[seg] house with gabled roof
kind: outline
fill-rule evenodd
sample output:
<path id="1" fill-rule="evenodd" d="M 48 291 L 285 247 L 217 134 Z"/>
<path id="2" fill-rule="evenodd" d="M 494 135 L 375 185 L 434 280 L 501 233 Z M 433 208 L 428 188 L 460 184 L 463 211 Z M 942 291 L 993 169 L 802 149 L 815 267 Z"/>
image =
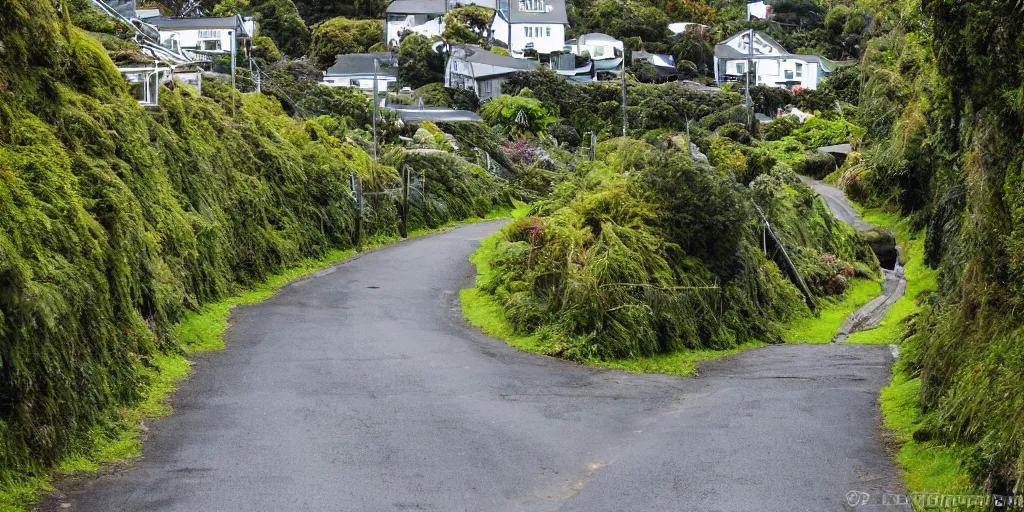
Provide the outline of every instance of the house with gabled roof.
<path id="1" fill-rule="evenodd" d="M 146 18 L 143 22 L 159 30 L 160 44 L 173 51 L 187 51 L 196 55 L 205 55 L 209 61 L 215 55 L 239 54 L 246 41 L 251 40 L 255 32 L 255 21 L 251 18 L 244 18 L 240 15 L 223 17 L 175 18 L 163 17 Z"/>
<path id="2" fill-rule="evenodd" d="M 818 55 L 798 54 L 791 53 L 769 35 L 751 30 L 744 30 L 721 42 L 715 46 L 714 57 L 715 78 L 719 84 L 734 81 L 743 81 L 749 65 L 753 72 L 757 85 L 763 85 L 786 88 L 798 86 L 808 89 L 816 89 L 822 79 L 834 72 L 838 64 Z"/>
<path id="3" fill-rule="evenodd" d="M 618 73 L 622 71 L 624 60 L 624 42 L 606 34 L 600 33 L 589 33 L 565 42 L 564 51 L 581 56 L 589 56 L 593 63 L 596 72 L 609 72 Z"/>
<path id="4" fill-rule="evenodd" d="M 492 99 L 501 94 L 501 87 L 508 75 L 520 71 L 534 70 L 541 64 L 537 61 L 517 58 L 496 54 L 477 46 L 469 45 L 453 45 L 445 70 L 445 86 L 473 90 L 482 102 Z"/>
<path id="5" fill-rule="evenodd" d="M 568 23 L 565 0 L 498 0 L 497 10 L 491 28 L 494 39 L 505 44 L 513 56 L 522 56 L 529 48 L 540 54 L 548 54 L 562 51 L 565 43 L 565 28 Z"/>
<path id="6" fill-rule="evenodd" d="M 335 64 L 324 72 L 323 84 L 332 87 L 352 87 L 364 92 L 372 94 L 375 80 L 378 92 L 385 92 L 391 84 L 397 82 L 397 74 L 398 64 L 396 55 L 391 52 L 371 52 L 367 53 L 337 55 Z"/>
<path id="7" fill-rule="evenodd" d="M 397 45 L 400 41 L 402 32 L 407 31 L 429 37 L 440 36 L 444 30 L 444 16 L 447 11 L 447 0 L 395 0 L 386 7 L 385 33 L 385 40 L 388 45 Z"/>

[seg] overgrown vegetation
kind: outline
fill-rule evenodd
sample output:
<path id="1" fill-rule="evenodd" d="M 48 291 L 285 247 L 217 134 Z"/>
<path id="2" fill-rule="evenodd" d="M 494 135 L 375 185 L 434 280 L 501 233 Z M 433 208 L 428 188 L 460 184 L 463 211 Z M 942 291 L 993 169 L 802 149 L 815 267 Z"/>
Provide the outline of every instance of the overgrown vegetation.
<path id="1" fill-rule="evenodd" d="M 386 158 L 373 166 L 360 119 L 366 99 L 307 85 L 292 111 L 307 118 L 291 118 L 273 96 L 237 93 L 219 81 L 205 81 L 202 94 L 177 82 L 161 89 L 159 109 L 143 109 L 127 92 L 128 86 L 96 39 L 70 24 L 65 3 L 11 0 L 0 11 L 0 168 L 0 395 L 0 502 L 5 506 L 26 506 L 52 469 L 88 469 L 92 463 L 131 453 L 134 434 L 125 428 L 153 411 L 150 406 L 184 368 L 181 353 L 197 343 L 196 332 L 178 323 L 188 315 L 303 261 L 333 257 L 352 245 L 356 210 L 349 184 L 351 174 L 361 178 L 365 192 L 379 195 L 367 205 L 366 233 L 383 237 L 397 231 L 399 201 L 394 191 L 401 169 L 426 180 L 426 197 L 410 215 L 410 231 L 435 227 L 512 205 L 507 185 L 481 168 L 447 153 Z"/>
<path id="2" fill-rule="evenodd" d="M 776 180 L 778 188 L 789 192 L 777 197 L 767 185 L 748 189 L 723 167 L 716 169 L 693 159 L 687 151 L 659 150 L 641 141 L 614 138 L 597 146 L 598 160 L 581 164 L 572 179 L 556 185 L 551 197 L 534 204 L 533 215 L 509 224 L 491 248 L 475 258 L 482 275 L 478 290 L 463 292 L 486 327 L 510 338 L 517 346 L 554 355 L 636 369 L 644 364 L 624 360 L 659 357 L 647 362 L 654 368 L 673 360 L 683 363 L 679 373 L 689 372 L 683 350 L 731 351 L 750 344 L 784 342 L 783 323 L 808 313 L 799 291 L 764 253 L 753 204 L 758 201 L 779 225 L 790 230 L 783 243 L 795 254 L 816 254 L 827 249 L 853 259 L 864 254 L 863 245 L 848 227 L 840 226 L 788 170 L 782 167 L 757 178 Z M 873 273 L 873 256 L 858 264 Z M 485 305 L 488 299 L 499 305 L 500 317 Z M 794 208 L 791 219 L 779 213 Z M 821 222 L 805 224 L 800 216 Z M 806 272 L 808 262 L 796 257 Z"/>
<path id="3" fill-rule="evenodd" d="M 886 3 L 858 1 L 858 7 L 871 15 L 861 66 L 836 78 L 827 89 L 845 102 L 856 98 L 856 104 L 844 109 L 843 116 L 864 128 L 861 152 L 851 158 L 831 177 L 847 194 L 868 205 L 905 217 L 896 225 L 907 265 L 908 293 L 890 312 L 881 328 L 852 337 L 852 341 L 901 343 L 902 359 L 885 401 L 887 417 L 902 425 L 901 437 L 909 443 L 903 450 L 920 454 L 939 446 L 949 447 L 942 457 L 960 459 L 956 469 L 971 475 L 969 486 L 999 493 L 1019 491 L 1024 483 L 1024 424 L 1019 412 L 1024 404 L 1018 377 L 1024 372 L 1021 307 L 1024 252 L 1022 158 L 1017 148 L 1024 134 L 1024 120 L 1020 106 L 1022 78 L 1016 48 L 1024 27 L 1024 14 L 1015 2 L 990 1 L 968 2 L 904 0 Z M 929 482 L 915 456 L 902 457 L 911 487 Z M 910 413 L 914 421 L 898 420 Z"/>

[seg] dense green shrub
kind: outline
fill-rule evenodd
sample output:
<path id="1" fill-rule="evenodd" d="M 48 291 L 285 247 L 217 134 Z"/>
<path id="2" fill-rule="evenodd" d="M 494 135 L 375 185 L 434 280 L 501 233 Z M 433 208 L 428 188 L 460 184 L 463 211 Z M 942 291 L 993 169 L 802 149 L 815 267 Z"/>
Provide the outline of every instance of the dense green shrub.
<path id="1" fill-rule="evenodd" d="M 816 179 L 821 179 L 838 169 L 838 164 L 835 158 L 830 154 L 824 153 L 817 151 L 811 151 L 806 154 L 807 157 L 793 165 L 793 169 L 796 173 Z"/>
<path id="2" fill-rule="evenodd" d="M 398 50 L 399 67 L 398 72 L 398 77 L 400 84 L 413 88 L 420 88 L 432 83 L 440 83 L 444 81 L 444 67 L 445 63 L 443 55 L 434 51 L 431 40 L 419 34 L 410 34 L 403 39 Z"/>
<path id="3" fill-rule="evenodd" d="M 755 227 L 760 225 L 751 204 L 757 197 L 775 221 L 789 230 L 793 223 L 800 227 L 808 216 L 816 223 L 785 238 L 794 248 L 817 256 L 822 249 L 855 257 L 871 250 L 854 247 L 861 242 L 851 229 L 833 218 L 821 201 L 784 168 L 766 175 L 775 182 L 761 181 L 764 186 L 750 190 L 734 182 L 721 165 L 717 170 L 696 162 L 685 152 L 658 150 L 640 141 L 616 139 L 598 145 L 596 162 L 584 162 L 573 178 L 556 186 L 552 196 L 534 205 L 536 216 L 513 222 L 503 231 L 492 266 L 494 270 L 482 288 L 503 303 L 508 320 L 518 332 L 538 334 L 551 354 L 576 359 L 638 357 L 687 348 L 726 348 L 751 340 L 779 341 L 778 325 L 804 308 L 796 288 L 784 279 L 776 263 L 765 261 Z M 743 159 L 742 146 L 720 136 L 714 138 Z M 752 316 L 763 320 L 753 323 L 743 320 Z"/>
<path id="4" fill-rule="evenodd" d="M 548 126 L 547 133 L 559 143 L 564 144 L 570 148 L 575 148 L 579 146 L 581 142 L 580 134 L 570 125 L 566 123 L 560 122 L 558 123 L 554 123 Z"/>
<path id="5" fill-rule="evenodd" d="M 717 132 L 720 136 L 728 138 L 738 143 L 748 145 L 751 141 L 751 136 L 743 124 L 739 123 L 728 123 L 718 128 Z"/>
<path id="6" fill-rule="evenodd" d="M 801 125 L 800 121 L 796 116 L 790 115 L 784 115 L 770 122 L 763 128 L 762 133 L 763 138 L 768 141 L 777 141 L 789 136 Z"/>
<path id="7" fill-rule="evenodd" d="M 792 132 L 793 136 L 806 146 L 814 148 L 844 143 L 857 142 L 865 134 L 863 129 L 841 118 L 832 120 L 821 117 L 813 117 L 804 122 L 801 126 Z"/>
<path id="8" fill-rule="evenodd" d="M 758 85 L 751 88 L 751 98 L 755 111 L 773 117 L 777 115 L 778 111 L 794 103 L 794 95 L 787 89 L 772 86 Z"/>
<path id="9" fill-rule="evenodd" d="M 309 49 L 309 57 L 322 69 L 326 69 L 335 64 L 337 55 L 367 52 L 370 47 L 380 42 L 384 30 L 382 21 L 376 20 L 353 20 L 342 17 L 337 17 L 318 24 L 312 28 L 311 43 Z"/>
<path id="10" fill-rule="evenodd" d="M 480 110 L 480 115 L 490 126 L 498 126 L 508 135 L 514 137 L 533 136 L 542 135 L 553 118 L 540 101 L 522 96 L 501 95 L 486 103 Z"/>

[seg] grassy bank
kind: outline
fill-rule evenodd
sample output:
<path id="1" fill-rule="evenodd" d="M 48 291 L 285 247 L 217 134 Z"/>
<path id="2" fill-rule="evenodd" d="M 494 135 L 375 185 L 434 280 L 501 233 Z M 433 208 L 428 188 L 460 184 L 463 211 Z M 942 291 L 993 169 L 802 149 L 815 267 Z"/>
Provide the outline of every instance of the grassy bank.
<path id="1" fill-rule="evenodd" d="M 272 297 L 280 288 L 294 280 L 348 259 L 359 251 L 348 249 L 332 251 L 323 258 L 305 260 L 231 297 L 205 305 L 197 311 L 189 313 L 172 328 L 182 352 L 155 356 L 145 371 L 149 382 L 143 392 L 143 400 L 134 406 L 119 408 L 102 428 L 94 429 L 72 453 L 51 470 L 41 467 L 16 472 L 9 470 L 0 486 L 0 512 L 25 512 L 43 493 L 52 491 L 51 481 L 98 471 L 103 465 L 126 463 L 143 452 L 140 436 L 145 432 L 145 419 L 166 416 L 173 412 L 167 398 L 190 373 L 188 354 L 224 349 L 223 335 L 229 326 L 228 320 L 232 307 L 260 302 Z M 410 232 L 410 238 L 445 230 L 458 225 L 522 215 L 530 206 L 517 201 L 514 208 L 495 209 L 482 218 L 473 218 L 450 223 L 434 229 L 420 229 Z M 397 237 L 376 237 L 367 241 L 361 252 L 366 252 L 401 240 Z"/>
<path id="2" fill-rule="evenodd" d="M 880 282 L 867 279 L 854 279 L 844 295 L 831 299 L 822 299 L 819 317 L 808 316 L 795 319 L 786 326 L 785 335 L 787 343 L 799 343 L 822 344 L 830 343 L 832 339 L 846 318 L 862 306 L 878 296 L 882 290 Z"/>
<path id="3" fill-rule="evenodd" d="M 904 296 L 895 302 L 877 328 L 856 333 L 850 336 L 847 343 L 880 344 L 897 344 L 903 337 L 905 328 L 904 321 L 918 310 L 918 302 L 923 295 L 938 289 L 937 271 L 930 268 L 924 263 L 924 249 L 925 231 L 912 231 L 907 222 L 896 214 L 878 209 L 870 209 L 858 208 L 861 218 L 866 222 L 892 230 L 896 234 L 897 242 L 900 247 L 907 287 Z"/>
<path id="4" fill-rule="evenodd" d="M 556 348 L 557 340 L 552 336 L 546 336 L 543 332 L 525 336 L 516 334 L 505 315 L 504 308 L 494 297 L 478 288 L 488 277 L 492 271 L 491 262 L 495 255 L 500 233 L 496 233 L 482 241 L 481 246 L 469 259 L 477 268 L 477 287 L 464 289 L 460 293 L 463 314 L 468 323 L 481 329 L 484 334 L 503 341 L 519 350 L 546 355 Z M 640 358 L 626 358 L 603 360 L 594 358 L 584 361 L 584 364 L 627 371 L 634 373 L 657 373 L 682 376 L 694 375 L 697 363 L 730 355 L 749 349 L 766 345 L 762 343 L 749 343 L 727 350 L 683 350 Z"/>
<path id="5" fill-rule="evenodd" d="M 916 440 L 913 434 L 922 426 L 923 414 L 919 401 L 921 380 L 912 376 L 907 368 L 897 362 L 893 369 L 893 377 L 890 385 L 882 389 L 880 401 L 884 424 L 899 445 L 896 460 L 901 467 L 908 490 L 953 493 L 970 491 L 970 482 L 966 474 L 966 451 L 931 442 Z M 858 208 L 861 218 L 870 223 L 893 231 L 900 246 L 907 286 L 905 295 L 894 304 L 877 328 L 851 334 L 847 343 L 900 345 L 905 335 L 907 327 L 905 321 L 919 310 L 920 301 L 930 292 L 938 289 L 937 271 L 930 268 L 924 262 L 925 231 L 912 231 L 907 220 L 893 213 L 878 209 Z"/>
<path id="6" fill-rule="evenodd" d="M 947 494 L 956 494 L 972 490 L 965 469 L 966 452 L 932 442 L 914 440 L 914 432 L 920 428 L 923 417 L 919 399 L 921 380 L 916 378 L 909 378 L 902 372 L 896 371 L 890 385 L 882 389 L 880 403 L 885 427 L 890 430 L 900 445 L 896 458 L 897 462 L 904 470 L 903 476 L 908 490 L 912 492 L 941 492 Z"/>

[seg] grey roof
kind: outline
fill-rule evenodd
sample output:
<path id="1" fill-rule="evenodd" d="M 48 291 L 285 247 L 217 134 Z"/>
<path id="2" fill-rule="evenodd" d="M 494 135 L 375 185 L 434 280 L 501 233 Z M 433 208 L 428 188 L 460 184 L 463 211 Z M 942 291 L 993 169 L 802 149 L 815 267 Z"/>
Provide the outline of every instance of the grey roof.
<path id="1" fill-rule="evenodd" d="M 766 34 L 755 31 L 755 35 L 763 39 L 770 44 L 780 49 L 780 55 L 761 55 L 755 54 L 751 56 L 728 45 L 724 44 L 724 42 L 716 44 L 714 51 L 715 58 L 724 59 L 746 59 L 757 60 L 762 59 L 769 60 L 786 59 L 790 58 L 803 60 L 809 62 L 819 63 L 823 70 L 830 72 L 834 70 L 838 64 L 826 58 L 817 55 L 803 54 L 795 54 L 791 53 L 783 46 L 775 40 Z M 726 41 L 730 40 L 740 35 L 744 34 L 746 29 L 730 37 Z"/>
<path id="2" fill-rule="evenodd" d="M 446 12 L 446 0 L 395 0 L 387 6 L 386 12 L 393 14 L 442 14 Z"/>
<path id="3" fill-rule="evenodd" d="M 378 75 L 382 76 L 393 77 L 397 77 L 397 71 L 394 65 L 395 55 L 391 52 L 373 52 L 367 53 L 338 55 L 336 58 L 336 63 L 327 70 L 325 76 L 364 75 L 373 75 L 375 67 L 374 64 L 374 58 L 379 61 Z"/>
<path id="4" fill-rule="evenodd" d="M 510 17 L 504 9 L 500 10 L 500 14 L 505 18 L 509 18 L 511 23 L 515 24 L 520 23 L 537 23 L 568 24 L 565 0 L 543 0 L 546 8 L 545 12 L 527 11 L 522 9 L 519 0 L 507 0 L 511 5 L 512 12 Z"/>
<path id="5" fill-rule="evenodd" d="M 402 120 L 410 122 L 426 121 L 443 122 L 477 122 L 482 121 L 482 117 L 471 111 L 442 108 L 413 108 L 405 109 L 391 108 Z"/>
<path id="6" fill-rule="evenodd" d="M 819 147 L 818 150 L 819 152 L 833 154 L 841 154 L 845 155 L 852 152 L 852 145 L 848 143 L 835 145 Z"/>
<path id="7" fill-rule="evenodd" d="M 189 30 L 212 29 L 229 29 L 233 30 L 241 27 L 237 17 L 211 17 L 189 18 L 170 18 L 162 17 L 148 18 L 144 22 L 161 29 L 182 29 Z"/>
<path id="8" fill-rule="evenodd" d="M 602 33 L 590 33 L 579 36 L 578 43 L 582 45 L 587 45 L 600 42 L 620 43 L 622 42 L 609 35 Z"/>
<path id="9" fill-rule="evenodd" d="M 646 60 L 660 69 L 668 69 L 669 66 L 674 74 L 675 71 L 675 64 L 674 57 L 669 55 L 652 53 L 644 51 L 634 51 L 632 54 L 632 59 L 637 60 L 637 59 Z M 658 61 L 665 63 L 665 65 L 660 65 Z"/>
<path id="10" fill-rule="evenodd" d="M 466 45 L 458 45 L 457 48 L 460 52 L 453 52 L 453 58 L 461 58 L 472 65 L 475 78 L 481 78 L 502 75 L 517 71 L 536 69 L 539 65 L 538 61 L 518 58 L 496 54 L 476 46 Z M 459 53 L 463 55 L 456 57 Z"/>

